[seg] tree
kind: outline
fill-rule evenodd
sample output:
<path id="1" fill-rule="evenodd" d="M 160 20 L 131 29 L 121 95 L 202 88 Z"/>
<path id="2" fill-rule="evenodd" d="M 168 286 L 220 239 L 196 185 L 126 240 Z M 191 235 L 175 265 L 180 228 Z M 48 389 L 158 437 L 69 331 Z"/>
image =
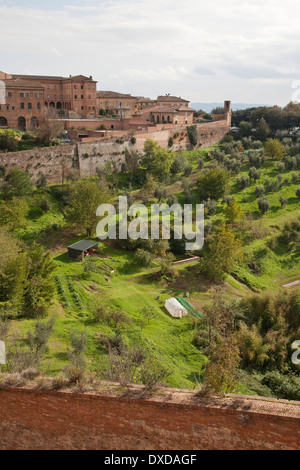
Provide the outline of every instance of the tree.
<path id="1" fill-rule="evenodd" d="M 11 201 L 3 201 L 0 205 L 0 227 L 6 227 L 10 230 L 14 230 L 22 227 L 25 225 L 26 217 L 28 213 L 29 209 L 28 205 L 25 199 L 13 197 Z"/>
<path id="2" fill-rule="evenodd" d="M 28 173 L 22 171 L 19 168 L 15 167 L 7 175 L 2 189 L 3 193 L 5 199 L 11 199 L 14 197 L 18 198 L 26 196 L 32 193 L 32 184 L 29 177 Z"/>
<path id="3" fill-rule="evenodd" d="M 38 321 L 36 322 L 34 331 L 29 331 L 27 338 L 30 348 L 35 354 L 39 360 L 41 354 L 45 353 L 49 351 L 48 344 L 49 338 L 53 331 L 55 322 L 53 318 L 49 319 L 51 320 L 45 321 Z"/>
<path id="4" fill-rule="evenodd" d="M 243 216 L 243 212 L 241 206 L 238 205 L 235 199 L 233 199 L 227 203 L 227 207 L 226 207 L 224 212 L 225 214 L 225 218 L 229 223 L 233 223 L 236 220 Z"/>
<path id="5" fill-rule="evenodd" d="M 191 125 L 193 126 L 187 126 L 187 132 L 189 140 L 192 146 L 194 147 L 197 145 L 198 137 L 197 130 L 197 126 L 195 125 Z M 203 118 L 205 119 L 204 115 Z"/>
<path id="6" fill-rule="evenodd" d="M 57 115 L 55 109 L 51 108 L 46 109 L 40 123 L 39 127 L 36 127 L 34 131 L 36 138 L 37 142 L 41 145 L 46 146 L 50 146 L 51 142 L 56 138 L 61 135 L 63 130 L 63 126 L 61 122 L 57 119 Z"/>
<path id="7" fill-rule="evenodd" d="M 198 182 L 198 186 L 202 197 L 206 200 L 208 196 L 212 199 L 217 200 L 221 198 L 228 192 L 230 184 L 230 174 L 226 170 L 218 168 L 213 168 L 208 171 L 201 173 Z"/>
<path id="8" fill-rule="evenodd" d="M 251 123 L 246 121 L 241 121 L 239 125 L 239 132 L 242 137 L 250 137 L 252 134 L 252 125 Z"/>
<path id="9" fill-rule="evenodd" d="M 270 133 L 270 129 L 264 117 L 261 117 L 256 128 L 256 136 L 259 140 L 264 141 Z"/>
<path id="10" fill-rule="evenodd" d="M 18 140 L 12 135 L 9 132 L 5 131 L 4 132 L 0 132 L 0 150 L 11 152 L 16 151 L 18 148 Z"/>
<path id="11" fill-rule="evenodd" d="M 27 316 L 41 317 L 45 316 L 53 300 L 55 288 L 53 273 L 56 267 L 50 252 L 44 250 L 43 246 L 33 245 L 26 254 L 26 280 L 24 284 L 23 314 Z"/>
<path id="12" fill-rule="evenodd" d="M 154 141 L 151 139 L 147 139 L 144 145 L 144 156 L 142 160 L 143 166 L 159 181 L 163 181 L 170 173 L 171 166 L 173 162 L 174 158 L 174 153 L 170 150 L 165 150 L 161 147 Z"/>
<path id="13" fill-rule="evenodd" d="M 20 243 L 8 232 L 6 228 L 0 228 L 0 299 L 0 316 L 15 316 L 19 313 L 23 303 L 24 284 L 26 277 L 26 261 L 25 254 L 23 254 Z"/>
<path id="14" fill-rule="evenodd" d="M 130 152 L 126 147 L 125 150 L 125 164 L 126 170 L 130 172 L 131 178 L 131 183 L 132 181 L 134 176 L 139 166 L 139 165 L 141 158 L 138 152 L 134 151 Z"/>
<path id="15" fill-rule="evenodd" d="M 277 139 L 268 139 L 266 143 L 264 151 L 266 156 L 271 157 L 272 159 L 276 158 L 281 160 L 285 157 L 286 153 L 286 150 L 283 144 Z"/>
<path id="16" fill-rule="evenodd" d="M 240 361 L 238 345 L 235 336 L 232 334 L 226 337 L 219 337 L 217 341 L 212 346 L 209 359 L 209 362 L 206 369 L 204 383 L 204 390 L 214 394 L 223 396 L 235 390 L 238 381 L 236 372 Z"/>
<path id="17" fill-rule="evenodd" d="M 70 188 L 69 203 L 69 207 L 66 214 L 67 219 L 76 227 L 79 229 L 85 229 L 87 236 L 91 236 L 94 231 L 95 233 L 97 221 L 96 212 L 99 205 L 109 202 L 111 195 L 107 188 L 100 188 L 95 182 L 87 180 L 80 180 L 73 183 Z"/>
<path id="18" fill-rule="evenodd" d="M 260 198 L 257 203 L 258 203 L 258 207 L 261 213 L 261 214 L 265 214 L 269 209 L 270 206 L 268 198 L 264 197 L 262 198 Z"/>
<path id="19" fill-rule="evenodd" d="M 223 274 L 231 272 L 234 268 L 238 259 L 242 257 L 241 243 L 230 227 L 224 224 L 220 227 L 219 231 L 210 238 L 208 247 L 204 254 L 203 258 L 200 259 L 200 271 L 206 275 L 210 279 L 215 280 L 221 278 Z"/>

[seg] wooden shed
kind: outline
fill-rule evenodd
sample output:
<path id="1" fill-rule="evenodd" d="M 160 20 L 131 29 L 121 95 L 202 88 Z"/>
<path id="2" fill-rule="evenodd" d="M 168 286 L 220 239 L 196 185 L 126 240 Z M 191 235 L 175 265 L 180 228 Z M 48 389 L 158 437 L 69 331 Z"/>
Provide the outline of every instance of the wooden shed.
<path id="1" fill-rule="evenodd" d="M 91 255 L 95 249 L 98 245 L 98 242 L 96 242 L 89 240 L 82 240 L 80 241 L 75 243 L 67 247 L 68 249 L 68 253 L 70 258 L 83 261 L 85 257 Z"/>

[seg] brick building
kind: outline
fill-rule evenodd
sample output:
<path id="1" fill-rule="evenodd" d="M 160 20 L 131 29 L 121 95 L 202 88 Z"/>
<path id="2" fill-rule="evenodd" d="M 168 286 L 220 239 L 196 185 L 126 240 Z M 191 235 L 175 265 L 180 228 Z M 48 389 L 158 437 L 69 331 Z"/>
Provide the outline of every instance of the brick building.
<path id="1" fill-rule="evenodd" d="M 193 124 L 194 120 L 194 110 L 191 108 L 183 106 L 173 106 L 159 105 L 148 109 L 146 108 L 139 111 L 135 114 L 135 118 L 143 119 L 151 122 L 155 124 L 164 124 L 185 125 L 189 125 Z"/>
<path id="2" fill-rule="evenodd" d="M 21 130 L 29 130 L 38 125 L 43 115 L 45 108 L 52 108 L 62 113 L 74 118 L 95 118 L 97 113 L 96 86 L 96 82 L 92 78 L 81 75 L 65 77 L 25 75 L 11 75 L 0 71 L 0 79 L 2 86 L 5 90 L 5 99 L 0 101 L 0 127 L 6 127 L 17 128 Z"/>
<path id="3" fill-rule="evenodd" d="M 135 106 L 138 99 L 129 94 L 124 94 L 116 92 L 110 91 L 97 91 L 97 107 L 98 113 L 101 109 L 105 110 L 106 114 L 115 115 L 119 118 L 128 118 L 132 117 L 135 111 Z"/>

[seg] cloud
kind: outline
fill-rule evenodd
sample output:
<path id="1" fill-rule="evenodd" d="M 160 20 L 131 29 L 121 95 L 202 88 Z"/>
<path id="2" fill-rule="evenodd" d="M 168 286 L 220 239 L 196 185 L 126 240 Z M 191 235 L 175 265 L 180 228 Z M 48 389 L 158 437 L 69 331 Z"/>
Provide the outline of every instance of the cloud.
<path id="1" fill-rule="evenodd" d="M 194 72 L 198 75 L 215 75 L 215 72 L 208 68 L 203 66 L 196 66 L 194 70 Z"/>
<path id="2" fill-rule="evenodd" d="M 267 95 L 270 103 L 277 101 L 284 103 L 289 97 L 291 80 L 300 78 L 299 56 L 300 46 L 299 20 L 300 4 L 299 0 L 271 0 L 242 2 L 238 0 L 211 0 L 207 2 L 196 0 L 163 0 L 88 0 L 83 4 L 77 0 L 42 2 L 31 0 L 27 4 L 23 1 L 0 0 L 0 42 L 1 68 L 8 72 L 23 73 L 28 69 L 37 74 L 66 75 L 78 73 L 91 74 L 99 81 L 99 89 L 110 89 L 112 84 L 122 87 L 119 91 L 143 94 L 154 96 L 166 89 L 195 101 L 222 101 L 226 97 L 237 101 L 264 102 Z"/>

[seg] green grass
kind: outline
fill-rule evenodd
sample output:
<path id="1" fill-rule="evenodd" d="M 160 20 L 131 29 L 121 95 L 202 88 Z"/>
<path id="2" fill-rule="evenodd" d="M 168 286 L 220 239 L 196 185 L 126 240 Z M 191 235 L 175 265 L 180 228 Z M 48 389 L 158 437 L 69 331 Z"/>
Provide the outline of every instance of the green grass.
<path id="1" fill-rule="evenodd" d="M 97 334 L 114 335 L 115 329 L 109 323 L 93 321 L 93 311 L 97 304 L 124 311 L 130 321 L 119 327 L 129 348 L 139 344 L 164 367 L 172 372 L 166 382 L 173 387 L 194 388 L 196 377 L 208 359 L 192 344 L 193 330 L 193 318 L 174 319 L 165 310 L 164 303 L 167 298 L 179 296 L 183 297 L 189 291 L 189 302 L 200 310 L 210 302 L 209 289 L 212 285 L 197 272 L 197 262 L 178 267 L 179 278 L 172 282 L 154 280 L 153 274 L 157 269 L 156 265 L 146 269 L 139 269 L 134 263 L 134 256 L 131 252 L 117 249 L 107 244 L 101 244 L 101 258 L 96 258 L 99 272 L 85 275 L 82 263 L 70 260 L 66 252 L 66 246 L 84 237 L 73 233 L 67 227 L 57 201 L 47 193 L 51 201 L 51 210 L 44 214 L 38 206 L 44 195 L 38 190 L 28 200 L 30 208 L 26 227 L 18 231 L 18 236 L 27 243 L 34 241 L 42 243 L 51 250 L 57 267 L 55 273 L 63 289 L 63 297 L 58 288 L 50 314 L 55 317 L 55 330 L 50 339 L 49 350 L 42 364 L 43 373 L 54 376 L 67 365 L 71 330 L 85 330 L 88 336 L 86 356 L 89 369 L 100 371 L 103 377 L 108 364 L 108 355 L 99 342 Z M 259 215 L 254 185 L 261 184 L 266 178 L 275 179 L 278 173 L 276 162 L 267 161 L 262 169 L 261 180 L 241 191 L 236 183 L 237 177 L 248 173 L 249 168 L 246 162 L 238 176 L 232 176 L 231 193 L 242 207 L 244 213 L 252 213 L 255 225 L 261 225 L 266 231 L 260 239 L 248 238 L 244 245 L 245 255 L 233 273 L 225 276 L 222 284 L 227 299 L 240 299 L 252 290 L 276 289 L 286 282 L 300 278 L 299 258 L 295 252 L 288 252 L 284 246 L 279 245 L 272 250 L 267 243 L 273 235 L 278 235 L 285 221 L 300 215 L 299 202 L 295 195 L 296 188 L 300 186 L 300 178 L 296 184 L 281 187 L 276 193 L 267 194 L 271 209 L 263 216 Z M 210 163 L 207 153 L 217 146 L 209 148 L 184 152 L 195 169 L 191 177 L 194 187 L 195 203 L 201 203 L 197 198 L 196 182 L 200 172 L 197 168 L 198 158 L 202 156 L 206 165 Z M 13 323 L 14 331 L 21 340 L 35 324 L 35 319 L 21 319 Z M 238 389 L 242 393 L 254 393 L 260 389 L 254 379 L 247 376 Z M 142 307 L 152 307 L 157 315 L 141 329 Z M 167 186 L 167 194 L 177 194 L 179 202 L 184 202 L 180 180 Z M 218 202 L 216 214 L 208 218 L 214 223 L 222 223 L 224 219 L 224 205 Z M 254 274 L 249 267 L 249 263 L 259 259 L 261 274 Z M 286 207 L 281 209 L 279 202 L 280 194 L 288 199 Z M 126 185 L 126 176 L 121 174 L 122 184 Z M 59 227 L 57 231 L 51 229 L 54 223 Z"/>

